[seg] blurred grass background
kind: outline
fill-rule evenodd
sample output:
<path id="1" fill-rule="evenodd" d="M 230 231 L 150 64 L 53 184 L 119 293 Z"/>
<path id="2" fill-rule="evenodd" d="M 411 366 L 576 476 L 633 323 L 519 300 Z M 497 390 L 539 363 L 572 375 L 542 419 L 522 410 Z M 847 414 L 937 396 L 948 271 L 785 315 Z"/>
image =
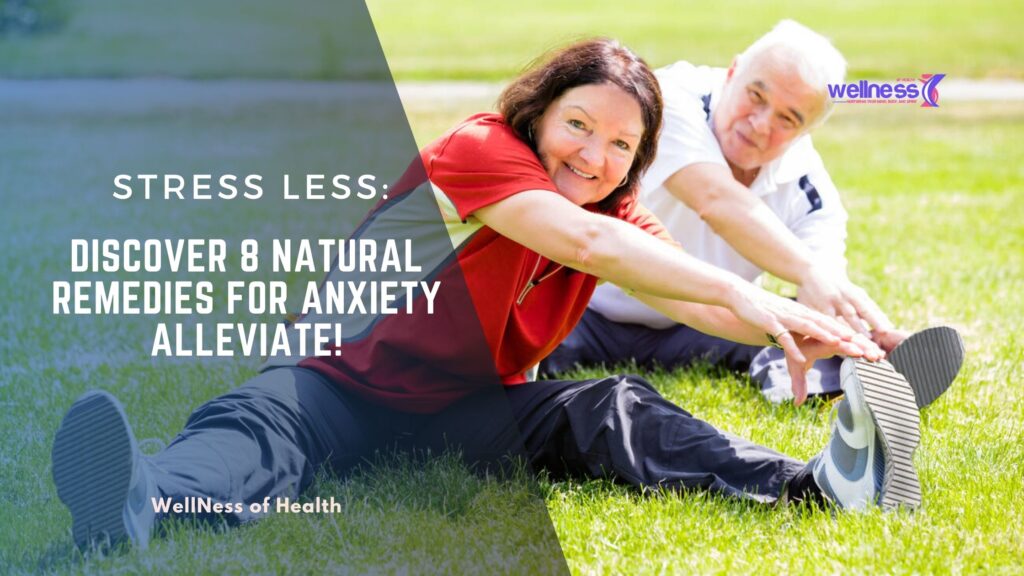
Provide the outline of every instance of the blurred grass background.
<path id="1" fill-rule="evenodd" d="M 495 80 L 509 78 L 542 52 L 582 36 L 603 35 L 619 38 L 657 67 L 679 59 L 725 66 L 736 53 L 782 18 L 794 18 L 830 37 L 850 60 L 850 77 L 886 79 L 929 72 L 972 78 L 1024 78 L 1024 50 L 1017 34 L 1024 26 L 1024 12 L 1016 0 L 934 2 L 917 0 L 895 3 L 879 0 L 850 3 L 825 3 L 806 0 L 724 0 L 712 3 L 653 0 L 631 3 L 601 0 L 586 3 L 540 0 L 483 4 L 469 0 L 434 2 L 404 2 L 397 0 L 368 0 L 368 6 L 396 80 L 472 79 Z M 196 78 L 241 77 L 320 79 L 352 77 L 352 54 L 360 49 L 363 37 L 343 15 L 349 3 L 312 0 L 297 2 L 209 0 L 205 2 L 134 2 L 130 0 L 26 0 L 54 25 L 33 34 L 9 33 L 0 35 L 0 77 L 102 77 L 169 76 Z"/>
<path id="2" fill-rule="evenodd" d="M 793 18 L 831 38 L 850 61 L 850 77 L 891 78 L 935 70 L 959 77 L 1023 77 L 1022 47 L 1016 36 L 1024 23 L 1024 13 L 1017 2 L 1007 0 L 938 3 L 921 0 L 894 3 L 878 0 L 844 3 L 791 0 L 760 2 L 753 0 L 728 0 L 711 3 L 652 0 L 630 3 L 604 0 L 582 3 L 529 0 L 482 7 L 470 0 L 458 0 L 440 5 L 429 3 L 406 4 L 398 0 L 370 0 L 369 4 L 395 79 L 480 78 L 499 79 L 510 77 L 539 54 L 581 36 L 602 35 L 620 39 L 657 67 L 682 59 L 727 67 L 732 57 L 783 18 Z"/>

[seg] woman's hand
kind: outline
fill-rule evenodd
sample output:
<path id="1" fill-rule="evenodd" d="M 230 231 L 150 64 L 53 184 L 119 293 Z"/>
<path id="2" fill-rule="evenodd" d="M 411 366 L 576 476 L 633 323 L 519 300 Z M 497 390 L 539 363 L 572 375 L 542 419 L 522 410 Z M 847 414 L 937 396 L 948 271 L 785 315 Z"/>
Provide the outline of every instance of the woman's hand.
<path id="1" fill-rule="evenodd" d="M 863 357 L 874 361 L 882 358 L 877 354 L 871 353 L 858 354 L 854 351 L 873 348 L 871 341 L 859 334 L 850 341 L 841 341 L 837 347 L 825 344 L 818 340 L 804 335 L 792 333 L 788 335 L 794 340 L 795 346 L 799 351 L 799 356 L 786 354 L 787 368 L 791 377 L 791 383 L 795 406 L 801 405 L 807 399 L 806 373 L 818 359 L 830 358 L 838 354 L 855 357 Z M 803 361 L 798 360 L 802 357 Z"/>
<path id="2" fill-rule="evenodd" d="M 854 357 L 863 357 L 876 362 L 884 357 L 883 351 L 871 341 L 838 321 L 791 300 L 770 293 L 751 284 L 736 283 L 729 301 L 732 312 L 740 319 L 763 330 L 766 334 L 774 337 L 785 352 L 797 406 L 806 400 L 806 372 L 817 359 L 826 358 L 839 354 Z"/>

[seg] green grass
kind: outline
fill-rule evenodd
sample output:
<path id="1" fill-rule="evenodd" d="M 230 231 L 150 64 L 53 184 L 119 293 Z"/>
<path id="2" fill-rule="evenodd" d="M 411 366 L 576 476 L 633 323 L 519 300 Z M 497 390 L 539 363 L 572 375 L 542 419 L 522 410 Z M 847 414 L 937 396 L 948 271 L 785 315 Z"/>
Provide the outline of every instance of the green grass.
<path id="1" fill-rule="evenodd" d="M 412 5 L 396 0 L 371 0 L 370 8 L 393 73 L 397 79 L 471 78 L 509 78 L 541 52 L 582 36 L 603 35 L 620 39 L 657 67 L 680 59 L 725 66 L 733 57 L 782 18 L 793 18 L 829 36 L 850 62 L 850 77 L 900 77 L 933 70 L 947 73 L 951 77 L 1022 77 L 1020 45 L 1015 36 L 1024 20 L 1024 15 L 1015 2 L 943 2 L 941 6 L 922 0 L 894 3 L 877 0 L 843 4 L 788 0 L 767 3 L 748 0 L 728 0 L 711 4 L 658 0 L 633 3 L 602 1 L 581 4 L 530 0 L 479 8 L 472 0 L 455 0 L 440 8 L 435 2 Z"/>
<path id="2" fill-rule="evenodd" d="M 851 213 L 849 252 L 852 274 L 903 327 L 918 328 L 941 322 L 957 325 L 967 338 L 968 358 L 955 388 L 924 414 L 918 462 L 925 506 L 914 514 L 839 514 L 804 508 L 775 510 L 701 494 L 642 494 L 605 481 L 529 483 L 476 478 L 449 459 L 421 466 L 401 461 L 344 481 L 326 480 L 316 490 L 346 503 L 339 516 L 278 515 L 250 526 L 228 530 L 177 523 L 145 553 L 126 551 L 83 561 L 71 544 L 69 514 L 58 501 L 50 478 L 49 449 L 60 418 L 73 399 L 88 388 L 103 387 L 123 400 L 138 436 L 171 438 L 193 408 L 254 374 L 254 361 L 154 363 L 142 348 L 154 319 L 85 317 L 73 323 L 47 314 L 47 279 L 66 275 L 63 237 L 39 231 L 58 227 L 69 235 L 107 228 L 156 236 L 186 227 L 192 235 L 237 237 L 281 215 L 262 203 L 237 206 L 230 220 L 205 209 L 186 210 L 179 221 L 145 203 L 123 203 L 109 210 L 88 209 L 118 166 L 263 168 L 262 172 L 329 169 L 354 148 L 339 138 L 337 126 L 360 126 L 352 138 L 371 137 L 380 118 L 359 118 L 361 108 L 278 101 L 233 107 L 223 133 L 238 135 L 227 144 L 190 137 L 225 113 L 208 103 L 187 114 L 177 110 L 68 111 L 53 115 L 32 107 L 3 109 L 5 160 L 19 169 L 2 171 L 4 248 L 1 255 L 3 307 L 0 378 L 0 572 L 58 572 L 304 573 L 342 570 L 485 572 L 544 572 L 557 565 L 557 544 L 545 530 L 544 503 L 570 567 L 575 573 L 1014 573 L 1024 564 L 1024 499 L 1022 495 L 1024 391 L 1024 355 L 1018 324 L 1024 298 L 1024 205 L 1018 195 L 1024 181 L 1024 153 L 1019 144 L 1024 105 L 949 103 L 939 109 L 844 107 L 815 138 Z M 815 454 L 827 440 L 828 407 L 769 406 L 740 378 L 710 369 L 650 375 L 665 396 L 723 428 L 803 459 Z M 425 142 L 486 101 L 442 107 L 410 106 L 417 141 Z M 303 231 L 338 223 L 339 213 L 296 206 L 280 224 Z M 52 190 L 79 190 L 83 207 Z M 63 141 L 85 144 L 64 154 L 53 153 Z M 143 141 L 141 127 L 162 137 Z"/>
<path id="3" fill-rule="evenodd" d="M 584 35 L 617 36 L 656 66 L 682 59 L 726 66 L 732 57 L 782 18 L 795 18 L 831 37 L 849 59 L 851 78 L 891 78 L 941 72 L 954 77 L 993 77 L 1024 78 L 1024 52 L 1017 33 L 1024 25 L 1024 12 L 1014 0 L 931 2 L 920 0 L 895 3 L 877 0 L 843 4 L 793 0 L 766 3 L 753 0 L 726 0 L 710 3 L 652 0 L 636 3 L 601 1 L 583 4 L 542 0 L 482 4 L 469 0 L 434 2 L 371 0 L 367 4 L 396 79 L 507 79 L 541 52 Z M 375 39 L 359 31 L 348 2 L 309 1 L 296 4 L 266 0 L 245 3 L 245 8 L 223 0 L 153 4 L 115 0 L 95 0 L 88 3 L 56 2 L 66 13 L 67 27 L 49 35 L 0 37 L 0 75 L 22 77 L 97 76 L 279 77 L 311 79 L 351 78 L 366 72 L 352 66 L 354 52 L 374 49 Z"/>

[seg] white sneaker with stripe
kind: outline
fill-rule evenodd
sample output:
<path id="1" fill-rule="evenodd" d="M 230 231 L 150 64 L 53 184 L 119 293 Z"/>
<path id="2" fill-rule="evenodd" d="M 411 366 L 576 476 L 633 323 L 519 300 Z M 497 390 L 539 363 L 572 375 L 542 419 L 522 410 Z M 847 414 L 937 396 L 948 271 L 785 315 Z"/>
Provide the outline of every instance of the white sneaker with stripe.
<path id="1" fill-rule="evenodd" d="M 913 464 L 913 455 L 920 440 L 920 418 L 914 393 L 905 379 L 887 362 L 872 363 L 862 360 L 848 359 L 843 362 L 841 376 L 845 397 L 837 404 L 832 434 L 828 446 L 812 463 L 813 477 L 827 499 L 846 509 L 863 509 L 874 504 L 888 510 L 900 506 L 915 508 L 921 504 L 920 486 Z"/>

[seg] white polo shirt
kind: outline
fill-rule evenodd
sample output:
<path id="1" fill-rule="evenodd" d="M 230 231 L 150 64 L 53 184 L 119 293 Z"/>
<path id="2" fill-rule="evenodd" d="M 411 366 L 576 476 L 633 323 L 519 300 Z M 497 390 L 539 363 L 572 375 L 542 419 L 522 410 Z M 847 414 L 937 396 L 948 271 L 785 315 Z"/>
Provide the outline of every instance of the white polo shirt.
<path id="1" fill-rule="evenodd" d="M 707 162 L 728 166 L 712 130 L 712 113 L 722 92 L 727 70 L 679 62 L 656 71 L 665 102 L 663 125 L 656 158 L 641 182 L 640 202 L 654 213 L 687 252 L 704 261 L 730 271 L 750 281 L 756 281 L 764 271 L 738 253 L 693 211 L 664 187 L 664 183 L 679 170 L 691 164 Z M 762 199 L 787 227 L 817 255 L 845 270 L 845 246 L 847 214 L 840 201 L 839 195 L 808 135 L 804 135 L 793 142 L 783 155 L 761 168 L 750 188 L 751 193 Z M 597 289 L 590 303 L 591 308 L 613 321 L 647 325 L 653 328 L 667 328 L 674 322 L 610 284 L 604 284 Z"/>

